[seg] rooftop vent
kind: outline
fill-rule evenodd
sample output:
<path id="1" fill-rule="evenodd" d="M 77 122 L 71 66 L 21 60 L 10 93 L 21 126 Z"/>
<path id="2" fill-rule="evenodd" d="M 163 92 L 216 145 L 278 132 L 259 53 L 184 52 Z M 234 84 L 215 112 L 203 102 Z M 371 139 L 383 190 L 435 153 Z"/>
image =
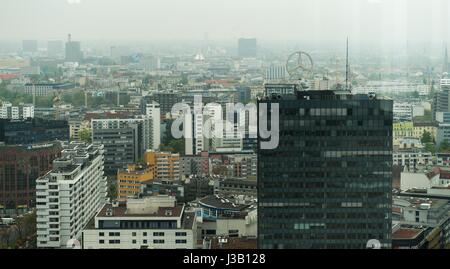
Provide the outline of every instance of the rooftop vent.
<path id="1" fill-rule="evenodd" d="M 113 209 L 112 208 L 108 208 L 106 211 L 106 216 L 113 216 Z"/>

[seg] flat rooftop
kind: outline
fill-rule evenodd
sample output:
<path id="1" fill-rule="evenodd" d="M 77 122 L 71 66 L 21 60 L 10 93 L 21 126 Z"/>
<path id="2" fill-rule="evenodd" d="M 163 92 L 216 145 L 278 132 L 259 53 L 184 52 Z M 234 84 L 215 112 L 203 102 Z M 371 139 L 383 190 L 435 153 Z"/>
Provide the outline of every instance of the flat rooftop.
<path id="1" fill-rule="evenodd" d="M 219 239 L 220 238 L 216 237 L 211 239 L 211 249 L 257 249 L 257 239 L 255 238 L 226 238 L 226 244 L 225 242 L 219 243 Z"/>
<path id="2" fill-rule="evenodd" d="M 199 203 L 207 207 L 211 207 L 219 209 L 227 210 L 240 211 L 248 207 L 249 205 L 236 204 L 233 200 L 228 200 L 232 198 L 221 197 L 216 195 L 209 195 L 199 200 Z"/>
<path id="3" fill-rule="evenodd" d="M 418 235 L 424 231 L 423 229 L 407 228 L 400 228 L 392 234 L 392 239 L 396 240 L 409 239 L 413 239 L 417 237 Z"/>
<path id="4" fill-rule="evenodd" d="M 169 216 L 172 217 L 179 217 L 182 215 L 183 211 L 183 206 L 179 205 L 178 205 L 174 207 L 159 207 L 157 211 L 158 212 L 156 212 L 152 214 L 148 213 L 138 214 L 131 214 L 126 211 L 128 211 L 126 205 L 122 204 L 121 204 L 117 207 L 115 207 L 111 204 L 106 204 L 100 211 L 97 215 L 97 217 L 113 218 L 116 217 L 170 217 L 165 214 L 170 210 L 173 213 Z M 108 209 L 112 211 L 112 215 L 107 215 L 107 214 Z"/>

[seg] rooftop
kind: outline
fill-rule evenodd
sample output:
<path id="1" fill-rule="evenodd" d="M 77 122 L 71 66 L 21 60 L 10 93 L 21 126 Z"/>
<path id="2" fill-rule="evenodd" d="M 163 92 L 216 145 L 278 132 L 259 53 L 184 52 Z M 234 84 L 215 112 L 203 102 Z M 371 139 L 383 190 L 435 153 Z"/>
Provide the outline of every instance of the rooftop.
<path id="1" fill-rule="evenodd" d="M 111 204 L 105 204 L 96 217 L 112 217 L 110 218 L 119 217 L 168 217 L 167 213 L 170 211 L 171 213 L 170 217 L 180 217 L 183 212 L 183 205 L 178 205 L 174 207 L 159 207 L 155 213 L 136 213 L 130 214 L 127 209 L 126 204 L 120 204 L 116 207 Z M 108 210 L 112 214 L 107 214 Z"/>
<path id="2" fill-rule="evenodd" d="M 419 234 L 423 232 L 423 229 L 408 228 L 404 228 L 402 227 L 395 231 L 392 235 L 392 239 L 396 240 L 403 239 L 412 239 L 416 238 Z"/>
<path id="3" fill-rule="evenodd" d="M 406 201 L 410 203 L 410 207 L 418 209 L 427 210 L 435 210 L 447 205 L 449 202 L 448 200 L 442 199 L 421 198 L 415 197 L 400 196 L 396 196 L 395 199 L 398 199 Z"/>
<path id="4" fill-rule="evenodd" d="M 211 239 L 211 249 L 257 249 L 257 239 L 255 238 L 222 238 L 216 237 Z"/>
<path id="5" fill-rule="evenodd" d="M 430 179 L 436 176 L 437 175 L 439 175 L 439 178 L 442 179 L 450 179 L 450 170 L 440 167 L 434 167 L 433 170 L 428 173 L 427 172 L 427 177 Z"/>
<path id="6" fill-rule="evenodd" d="M 219 209 L 237 211 L 241 211 L 250 206 L 246 205 L 238 204 L 228 198 L 217 196 L 219 195 L 209 195 L 199 200 L 199 203 L 207 207 L 211 207 Z"/>

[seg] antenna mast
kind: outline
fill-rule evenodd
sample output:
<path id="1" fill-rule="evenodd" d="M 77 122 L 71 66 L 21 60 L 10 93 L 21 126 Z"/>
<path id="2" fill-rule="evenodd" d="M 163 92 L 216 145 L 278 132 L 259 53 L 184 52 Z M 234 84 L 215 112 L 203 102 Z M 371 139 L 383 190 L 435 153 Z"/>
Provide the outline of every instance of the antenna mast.
<path id="1" fill-rule="evenodd" d="M 349 90 L 349 40 L 347 36 L 346 51 L 346 90 Z"/>

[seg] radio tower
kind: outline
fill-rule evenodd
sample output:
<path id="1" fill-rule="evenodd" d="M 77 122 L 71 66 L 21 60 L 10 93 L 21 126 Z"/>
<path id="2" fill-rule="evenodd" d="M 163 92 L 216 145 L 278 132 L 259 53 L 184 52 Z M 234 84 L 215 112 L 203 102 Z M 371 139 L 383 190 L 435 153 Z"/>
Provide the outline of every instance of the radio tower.
<path id="1" fill-rule="evenodd" d="M 349 39 L 347 36 L 346 51 L 346 90 L 349 91 L 349 72 L 350 68 L 349 63 Z"/>

